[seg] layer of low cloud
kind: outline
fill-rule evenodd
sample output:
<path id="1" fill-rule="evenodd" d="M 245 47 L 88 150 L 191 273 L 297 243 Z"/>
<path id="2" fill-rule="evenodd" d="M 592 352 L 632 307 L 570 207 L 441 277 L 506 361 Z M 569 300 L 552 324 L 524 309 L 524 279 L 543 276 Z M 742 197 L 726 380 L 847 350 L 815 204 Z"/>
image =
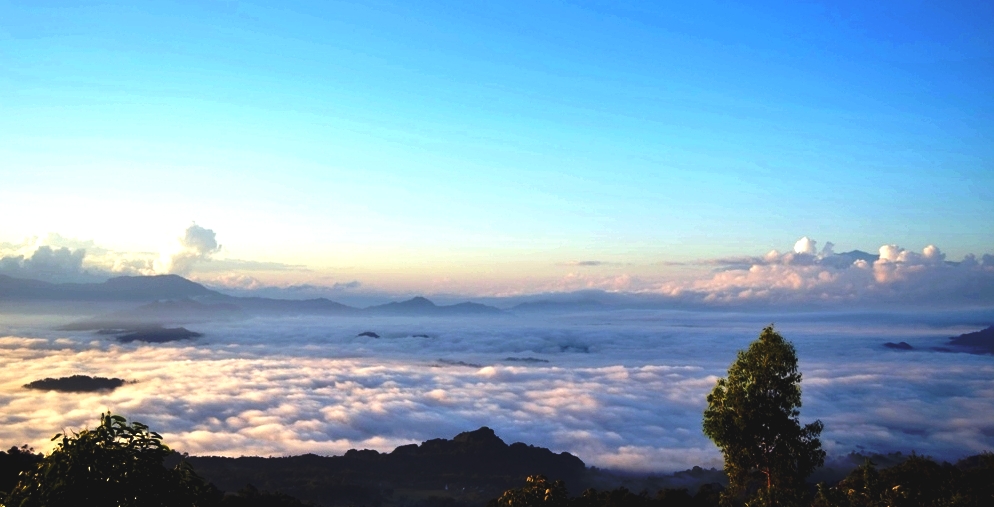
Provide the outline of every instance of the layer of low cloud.
<path id="1" fill-rule="evenodd" d="M 584 316 L 530 318 L 510 316 L 488 319 L 322 318 L 262 319 L 198 327 L 206 336 L 192 342 L 159 345 L 117 344 L 106 336 L 41 330 L 0 338 L 0 443 L 48 449 L 53 432 L 94 424 L 99 412 L 110 409 L 150 424 L 176 449 L 196 454 L 243 455 L 338 454 L 352 447 L 390 450 L 398 445 L 452 435 L 487 425 L 508 441 L 522 441 L 576 454 L 592 465 L 633 470 L 674 471 L 696 465 L 720 466 L 720 453 L 699 430 L 706 395 L 736 356 L 774 316 L 652 310 L 607 312 Z M 918 315 L 852 319 L 844 315 L 783 316 L 777 328 L 796 344 L 804 375 L 802 421 L 825 421 L 824 444 L 831 455 L 843 455 L 855 450 L 920 452 L 948 460 L 994 448 L 994 367 L 988 357 L 923 351 L 973 327 L 942 324 L 948 318 Z M 25 390 L 21 386 L 38 378 L 84 374 L 138 380 L 109 393 L 70 394 Z M 922 351 L 900 352 L 882 348 L 884 341 L 907 341 Z M 548 363 L 506 362 L 507 358 L 534 357 Z M 380 339 L 357 336 L 365 330 L 379 333 Z"/>

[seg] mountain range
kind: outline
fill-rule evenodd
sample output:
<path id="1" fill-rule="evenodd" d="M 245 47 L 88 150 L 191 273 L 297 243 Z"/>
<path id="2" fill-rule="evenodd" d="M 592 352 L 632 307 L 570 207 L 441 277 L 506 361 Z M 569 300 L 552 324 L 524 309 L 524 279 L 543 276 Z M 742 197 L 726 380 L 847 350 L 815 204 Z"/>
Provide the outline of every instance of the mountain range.
<path id="1" fill-rule="evenodd" d="M 471 302 L 446 305 L 438 305 L 426 298 L 420 296 L 403 301 L 358 308 L 323 298 L 297 300 L 256 297 L 237 297 L 221 293 L 177 275 L 137 276 L 125 276 L 113 278 L 101 283 L 53 283 L 0 275 L 0 302 L 25 304 L 42 303 L 98 302 L 114 306 L 113 310 L 98 316 L 67 325 L 66 329 L 81 330 L 85 329 L 124 328 L 235 319 L 261 315 L 325 315 L 430 316 L 497 315 L 505 311 L 492 306 Z"/>

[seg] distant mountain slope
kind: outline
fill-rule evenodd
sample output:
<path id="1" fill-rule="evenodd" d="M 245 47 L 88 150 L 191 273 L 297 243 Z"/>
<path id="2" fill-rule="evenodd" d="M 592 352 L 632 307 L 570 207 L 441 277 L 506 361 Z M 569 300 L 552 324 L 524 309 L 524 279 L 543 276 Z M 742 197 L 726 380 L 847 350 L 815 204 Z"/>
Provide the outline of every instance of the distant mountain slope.
<path id="1" fill-rule="evenodd" d="M 949 339 L 949 345 L 959 348 L 965 349 L 969 352 L 977 354 L 994 354 L 994 326 L 990 326 L 982 330 L 975 332 L 963 334 Z"/>
<path id="2" fill-rule="evenodd" d="M 191 298 L 215 295 L 224 297 L 223 295 L 177 275 L 127 276 L 112 278 L 102 283 L 63 283 L 55 284 L 36 280 L 22 279 L 0 275 L 0 300 L 44 300 L 63 301 L 67 300 L 90 301 L 130 301 L 141 302 L 165 299 Z"/>
<path id="3" fill-rule="evenodd" d="M 363 313 L 382 315 L 466 315 L 497 314 L 502 313 L 501 309 L 477 303 L 466 302 L 453 305 L 446 305 L 440 306 L 425 298 L 420 296 L 401 302 L 395 302 L 364 308 Z"/>
<path id="4" fill-rule="evenodd" d="M 30 303 L 73 301 L 134 303 L 138 306 L 72 323 L 62 328 L 68 330 L 117 329 L 224 320 L 262 315 L 338 315 L 429 316 L 490 315 L 503 313 L 501 309 L 477 303 L 467 302 L 450 305 L 438 305 L 423 297 L 360 309 L 323 298 L 300 300 L 229 296 L 176 275 L 138 276 L 115 277 L 102 283 L 52 283 L 0 275 L 0 300 Z"/>
<path id="5" fill-rule="evenodd" d="M 570 312 L 581 311 L 602 310 L 608 307 L 599 301 L 591 299 L 583 299 L 575 301 L 561 301 L 545 300 L 521 303 L 512 307 L 511 310 L 515 312 Z"/>
<path id="6" fill-rule="evenodd" d="M 304 314 L 331 314 L 340 315 L 357 313 L 359 309 L 324 298 L 307 299 L 301 300 L 275 299 L 256 297 L 231 297 L 232 303 L 251 313 Z"/>

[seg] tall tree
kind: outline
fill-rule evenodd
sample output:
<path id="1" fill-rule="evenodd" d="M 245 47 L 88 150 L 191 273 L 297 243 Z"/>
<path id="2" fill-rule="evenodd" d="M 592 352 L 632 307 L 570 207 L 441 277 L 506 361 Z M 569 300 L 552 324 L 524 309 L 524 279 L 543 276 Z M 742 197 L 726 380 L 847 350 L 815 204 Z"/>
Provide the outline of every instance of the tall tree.
<path id="1" fill-rule="evenodd" d="M 798 369 L 795 347 L 775 331 L 772 325 L 765 328 L 757 340 L 750 344 L 747 350 L 739 351 L 736 360 L 729 368 L 727 378 L 721 378 L 707 398 L 708 406 L 704 413 L 703 431 L 722 451 L 730 484 L 724 498 L 726 504 L 737 498 L 748 497 L 748 505 L 791 505 L 799 503 L 804 494 L 804 479 L 823 463 L 825 454 L 818 438 L 824 426 L 819 420 L 801 427 L 798 419 L 801 402 L 801 374 Z"/>

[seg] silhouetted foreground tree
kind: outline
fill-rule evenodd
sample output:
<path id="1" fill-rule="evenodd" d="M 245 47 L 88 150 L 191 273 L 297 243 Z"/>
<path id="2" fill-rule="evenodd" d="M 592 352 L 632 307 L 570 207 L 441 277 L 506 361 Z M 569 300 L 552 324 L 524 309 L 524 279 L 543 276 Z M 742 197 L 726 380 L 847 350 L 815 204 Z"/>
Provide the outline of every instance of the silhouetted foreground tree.
<path id="1" fill-rule="evenodd" d="M 988 507 L 994 505 L 994 454 L 987 453 L 965 459 L 954 465 L 947 463 L 940 464 L 926 457 L 914 455 L 902 463 L 879 471 L 871 461 L 856 469 L 832 488 L 820 483 L 813 505 L 817 507 L 945 507 Z"/>
<path id="2" fill-rule="evenodd" d="M 721 378 L 707 398 L 708 406 L 704 413 L 703 431 L 722 451 L 730 486 L 723 497 L 726 502 L 748 499 L 750 505 L 799 505 L 806 494 L 804 479 L 823 463 L 825 454 L 818 438 L 823 427 L 820 420 L 802 427 L 798 420 L 801 403 L 800 376 L 794 346 L 769 326 L 745 351 L 739 351 L 736 361 L 729 367 L 727 379 Z"/>
<path id="3" fill-rule="evenodd" d="M 194 506 L 199 507 L 216 504 L 221 498 L 220 492 L 195 474 L 187 463 L 182 462 L 173 469 L 166 469 L 162 462 L 170 452 L 157 433 L 149 431 L 147 426 L 138 422 L 127 423 L 125 418 L 108 413 L 101 415 L 100 425 L 94 429 L 86 429 L 71 435 L 57 434 L 52 440 L 62 439 L 55 450 L 39 462 L 34 469 L 21 474 L 19 482 L 4 500 L 3 505 L 12 507 L 111 506 L 128 507 L 148 506 L 153 507 Z"/>
<path id="4" fill-rule="evenodd" d="M 6 452 L 0 451 L 0 501 L 4 498 L 10 490 L 16 486 L 20 473 L 33 469 L 44 457 L 40 454 L 35 454 L 33 450 L 26 445 L 19 447 L 12 447 Z"/>
<path id="5" fill-rule="evenodd" d="M 490 501 L 486 507 L 713 507 L 718 505 L 720 486 L 711 484 L 702 486 L 696 495 L 692 496 L 687 489 L 662 489 L 654 496 L 649 496 L 648 492 L 634 493 L 623 487 L 605 491 L 598 491 L 591 488 L 583 492 L 581 496 L 570 498 L 567 493 L 566 485 L 561 481 L 550 481 L 541 475 L 527 477 L 525 487 L 505 491 L 499 498 Z"/>

